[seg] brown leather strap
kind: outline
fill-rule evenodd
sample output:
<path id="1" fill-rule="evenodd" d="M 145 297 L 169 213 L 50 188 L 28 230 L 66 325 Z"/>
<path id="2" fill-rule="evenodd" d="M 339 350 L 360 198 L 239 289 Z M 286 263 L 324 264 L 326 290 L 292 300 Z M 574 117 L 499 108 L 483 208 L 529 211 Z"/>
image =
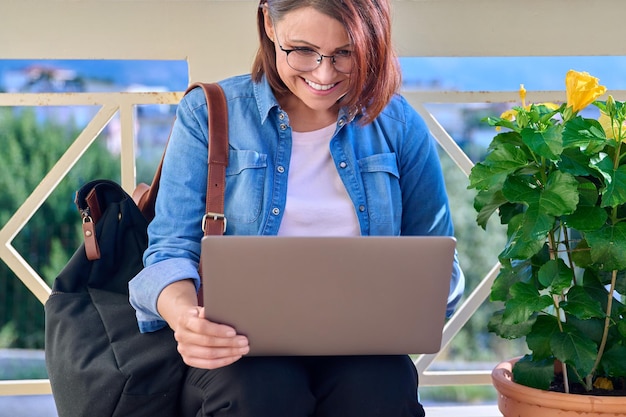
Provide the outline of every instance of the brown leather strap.
<path id="1" fill-rule="evenodd" d="M 85 199 L 86 203 L 89 208 L 89 213 L 87 217 L 83 216 L 83 223 L 82 227 L 83 231 L 84 245 L 87 258 L 92 261 L 100 259 L 100 251 L 95 229 L 95 225 L 100 219 L 102 215 L 102 212 L 95 188 L 90 190 Z"/>
<path id="2" fill-rule="evenodd" d="M 185 95 L 198 86 L 204 91 L 208 108 L 208 169 L 206 199 L 206 207 L 201 226 L 205 235 L 213 234 L 220 235 L 226 231 L 226 219 L 224 215 L 224 197 L 226 168 L 228 164 L 228 116 L 226 99 L 222 89 L 217 83 L 192 83 L 185 92 Z M 159 187 L 163 162 L 165 155 L 164 151 L 150 186 L 144 183 L 139 183 L 131 196 L 145 217 L 150 221 L 154 218 L 156 199 Z M 87 255 L 90 260 L 99 259 L 100 254 L 95 232 L 95 224 L 100 217 L 101 212 L 95 191 L 93 189 L 87 199 L 88 204 L 95 217 L 83 223 L 83 231 Z M 201 288 L 197 298 L 202 306 L 202 293 Z"/>
<path id="3" fill-rule="evenodd" d="M 224 196 L 226 167 L 228 163 L 228 116 L 226 99 L 222 88 L 216 83 L 198 83 L 190 84 L 185 93 L 186 94 L 197 87 L 201 87 L 205 94 L 208 110 L 208 169 L 206 199 L 206 207 L 201 226 L 205 235 L 213 234 L 220 235 L 226 231 L 226 219 L 224 215 Z M 150 187 L 140 184 L 133 194 L 133 198 L 146 218 L 150 220 L 154 217 L 156 198 L 159 186 L 164 155 L 164 152 Z M 204 304 L 201 285 L 198 295 L 199 306 Z M 202 266 L 201 263 L 198 268 L 201 276 Z"/>
<path id="4" fill-rule="evenodd" d="M 191 84 L 185 92 L 186 94 L 197 87 L 201 87 L 205 93 L 208 109 L 208 126 L 209 136 L 207 192 L 206 199 L 206 215 L 203 219 L 202 226 L 205 234 L 223 234 L 225 230 L 226 220 L 223 215 L 224 209 L 225 170 L 228 163 L 228 120 L 226 99 L 222 89 L 217 83 L 198 83 Z M 133 198 L 144 215 L 149 221 L 154 217 L 156 198 L 158 192 L 164 156 L 164 152 L 149 188 L 144 184 L 139 184 L 133 193 Z"/>
<path id="5" fill-rule="evenodd" d="M 222 235 L 226 229 L 226 219 L 224 215 L 224 197 L 226 168 L 228 164 L 228 129 L 227 106 L 223 91 L 218 84 L 195 83 L 191 85 L 190 89 L 198 86 L 202 88 L 207 99 L 208 113 L 208 172 L 206 198 L 206 213 L 202 221 L 202 227 L 205 235 Z"/>
<path id="6" fill-rule="evenodd" d="M 228 120 L 226 100 L 222 88 L 217 84 L 195 83 L 189 86 L 187 92 L 196 87 L 201 87 L 205 93 L 208 109 L 208 170 L 206 200 L 206 211 L 201 222 L 204 235 L 220 235 L 225 233 L 227 221 L 224 215 L 224 198 L 226 166 L 228 165 Z M 202 307 L 204 303 L 202 283 L 200 284 L 198 295 L 198 304 Z M 202 262 L 199 266 L 199 273 L 202 278 Z"/>
<path id="7" fill-rule="evenodd" d="M 83 229 L 84 246 L 87 259 L 91 261 L 95 260 L 100 259 L 100 252 L 98 243 L 96 237 L 94 222 L 90 220 L 86 222 L 83 218 L 82 231 Z"/>

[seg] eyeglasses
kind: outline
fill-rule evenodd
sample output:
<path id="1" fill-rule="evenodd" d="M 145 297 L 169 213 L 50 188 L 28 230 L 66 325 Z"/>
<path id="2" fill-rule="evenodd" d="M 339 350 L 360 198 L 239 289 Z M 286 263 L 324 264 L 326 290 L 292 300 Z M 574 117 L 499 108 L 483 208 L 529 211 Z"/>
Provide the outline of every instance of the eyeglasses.
<path id="1" fill-rule="evenodd" d="M 312 71 L 321 65 L 324 58 L 330 59 L 336 71 L 343 73 L 350 73 L 353 65 L 352 52 L 348 50 L 341 50 L 333 55 L 323 55 L 310 48 L 302 47 L 291 49 L 284 49 L 278 40 L 277 40 L 280 50 L 286 53 L 287 64 L 293 69 L 297 71 L 306 72 Z"/>

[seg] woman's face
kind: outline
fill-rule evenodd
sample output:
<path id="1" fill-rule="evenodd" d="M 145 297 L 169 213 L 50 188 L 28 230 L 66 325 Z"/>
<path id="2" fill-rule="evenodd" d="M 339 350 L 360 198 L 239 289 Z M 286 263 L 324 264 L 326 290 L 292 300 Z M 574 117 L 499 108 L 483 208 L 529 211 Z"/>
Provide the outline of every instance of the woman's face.
<path id="1" fill-rule="evenodd" d="M 303 105 L 315 111 L 337 110 L 336 102 L 348 91 L 349 75 L 336 70 L 331 59 L 325 57 L 317 68 L 307 71 L 299 71 L 291 67 L 287 62 L 287 54 L 281 50 L 280 46 L 286 50 L 305 48 L 326 56 L 349 53 L 351 49 L 350 39 L 343 25 L 337 20 L 319 12 L 311 7 L 304 7 L 290 12 L 280 21 L 272 22 L 267 12 L 265 14 L 265 22 L 266 34 L 275 43 L 278 73 L 284 83 L 299 102 L 289 104 L 299 106 Z"/>

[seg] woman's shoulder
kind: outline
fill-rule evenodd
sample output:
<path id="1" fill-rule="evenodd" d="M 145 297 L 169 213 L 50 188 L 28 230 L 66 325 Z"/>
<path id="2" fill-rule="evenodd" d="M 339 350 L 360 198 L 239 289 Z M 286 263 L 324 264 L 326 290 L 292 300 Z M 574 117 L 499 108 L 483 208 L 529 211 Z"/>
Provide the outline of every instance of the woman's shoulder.
<path id="1" fill-rule="evenodd" d="M 245 96 L 253 94 L 254 88 L 254 83 L 250 74 L 243 74 L 224 79 L 218 82 L 218 83 L 223 89 L 227 98 L 241 96 Z"/>
<path id="2" fill-rule="evenodd" d="M 377 118 L 383 121 L 391 121 L 396 123 L 409 124 L 416 124 L 421 125 L 425 123 L 422 118 L 418 113 L 410 104 L 402 94 L 394 94 L 390 101 Z"/>
<path id="3" fill-rule="evenodd" d="M 240 75 L 227 78 L 217 82 L 223 90 L 227 100 L 228 100 L 238 97 L 253 95 L 253 82 L 249 73 L 244 75 Z M 203 91 L 199 86 L 191 90 L 185 95 L 184 100 L 193 108 L 199 105 L 203 105 L 206 103 Z"/>

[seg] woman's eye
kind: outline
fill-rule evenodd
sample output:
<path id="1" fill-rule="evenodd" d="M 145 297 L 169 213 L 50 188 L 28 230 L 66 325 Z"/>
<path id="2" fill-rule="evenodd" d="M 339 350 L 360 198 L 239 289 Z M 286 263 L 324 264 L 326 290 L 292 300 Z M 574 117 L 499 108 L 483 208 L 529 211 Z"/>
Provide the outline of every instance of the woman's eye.
<path id="1" fill-rule="evenodd" d="M 341 50 L 336 52 L 335 56 L 344 58 L 348 58 L 352 56 L 351 55 L 352 52 L 348 50 Z"/>
<path id="2" fill-rule="evenodd" d="M 294 48 L 294 51 L 300 55 L 305 56 L 317 55 L 317 53 L 313 50 L 309 48 Z"/>

